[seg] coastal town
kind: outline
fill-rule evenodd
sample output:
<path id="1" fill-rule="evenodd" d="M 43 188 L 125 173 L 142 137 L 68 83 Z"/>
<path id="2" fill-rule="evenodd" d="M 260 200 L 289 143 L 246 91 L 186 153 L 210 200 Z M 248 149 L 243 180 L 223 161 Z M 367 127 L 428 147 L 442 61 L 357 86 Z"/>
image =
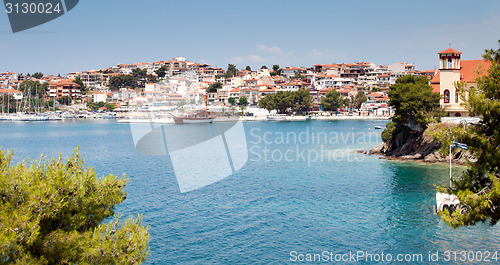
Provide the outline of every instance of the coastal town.
<path id="1" fill-rule="evenodd" d="M 388 65 L 377 65 L 373 63 L 365 62 L 326 64 L 318 64 L 308 67 L 287 66 L 282 68 L 278 65 L 252 70 L 250 66 L 238 71 L 235 65 L 229 64 L 227 70 L 190 61 L 183 57 L 149 63 L 120 64 L 104 69 L 68 73 L 64 76 L 45 75 L 41 73 L 25 74 L 10 72 L 0 73 L 0 97 L 2 101 L 2 113 L 41 113 L 47 111 L 64 110 L 67 117 L 88 117 L 81 112 L 118 113 L 121 117 L 138 110 L 179 109 L 186 105 L 206 107 L 213 113 L 224 113 L 231 108 L 234 116 L 235 111 L 234 106 L 247 107 L 248 116 L 270 114 L 258 106 L 259 102 L 268 95 L 282 92 L 309 91 L 310 103 L 305 112 L 330 116 L 330 115 L 390 117 L 394 111 L 388 106 L 389 98 L 387 94 L 391 85 L 400 77 L 408 75 L 427 77 L 434 92 L 441 94 L 441 106 L 446 108 L 450 116 L 468 116 L 467 112 L 461 105 L 461 100 L 453 84 L 458 81 L 465 81 L 470 86 L 474 86 L 475 80 L 489 65 L 487 60 L 461 60 L 461 52 L 450 48 L 438 53 L 439 57 L 439 69 L 429 70 L 417 70 L 413 64 L 399 62 Z M 336 91 L 344 102 L 332 110 L 324 107 L 323 100 L 330 91 Z M 297 114 L 296 112 L 285 110 L 289 114 Z M 98 117 L 114 117 L 102 115 Z"/>

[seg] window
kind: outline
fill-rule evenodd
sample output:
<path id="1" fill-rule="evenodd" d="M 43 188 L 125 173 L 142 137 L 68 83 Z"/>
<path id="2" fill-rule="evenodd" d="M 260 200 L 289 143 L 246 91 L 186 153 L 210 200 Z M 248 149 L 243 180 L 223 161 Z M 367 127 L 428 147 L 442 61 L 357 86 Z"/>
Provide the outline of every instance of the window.
<path id="1" fill-rule="evenodd" d="M 447 88 L 444 92 L 444 103 L 450 103 L 450 93 L 448 89 Z"/>
<path id="2" fill-rule="evenodd" d="M 459 103 L 459 95 L 458 90 L 455 90 L 455 103 Z"/>

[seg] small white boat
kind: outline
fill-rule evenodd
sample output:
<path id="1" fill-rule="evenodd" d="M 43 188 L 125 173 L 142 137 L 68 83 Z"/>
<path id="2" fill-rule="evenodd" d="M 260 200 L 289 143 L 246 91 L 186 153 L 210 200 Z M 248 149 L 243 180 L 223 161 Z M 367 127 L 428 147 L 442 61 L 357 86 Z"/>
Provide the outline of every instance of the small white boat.
<path id="1" fill-rule="evenodd" d="M 374 126 L 375 129 L 384 129 L 380 126 Z"/>
<path id="2" fill-rule="evenodd" d="M 267 120 L 270 121 L 286 121 L 287 119 L 286 114 L 271 114 L 267 116 Z"/>

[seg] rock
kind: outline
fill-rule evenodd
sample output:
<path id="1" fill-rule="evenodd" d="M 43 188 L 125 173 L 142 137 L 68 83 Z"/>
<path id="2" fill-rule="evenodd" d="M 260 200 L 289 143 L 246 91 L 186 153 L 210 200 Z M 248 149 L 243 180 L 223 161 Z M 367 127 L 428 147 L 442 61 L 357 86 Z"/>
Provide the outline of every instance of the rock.
<path id="1" fill-rule="evenodd" d="M 369 155 L 383 155 L 384 153 L 385 148 L 386 150 L 387 145 L 384 143 L 382 143 L 378 145 L 368 152 Z"/>
<path id="2" fill-rule="evenodd" d="M 440 153 L 441 143 L 436 140 L 426 131 L 422 132 L 418 131 L 401 132 L 396 135 L 391 143 L 383 143 L 378 145 L 368 152 L 369 155 L 383 155 L 385 159 L 392 160 L 420 160 L 431 163 L 442 162 L 448 162 L 449 157 L 445 157 Z M 452 159 L 452 163 L 461 165 L 465 165 L 469 161 L 475 161 L 474 157 L 467 151 L 461 150 L 456 153 Z"/>
<path id="3" fill-rule="evenodd" d="M 417 154 L 409 155 L 400 156 L 397 158 L 404 160 L 417 160 L 422 158 L 422 154 L 418 153 Z"/>

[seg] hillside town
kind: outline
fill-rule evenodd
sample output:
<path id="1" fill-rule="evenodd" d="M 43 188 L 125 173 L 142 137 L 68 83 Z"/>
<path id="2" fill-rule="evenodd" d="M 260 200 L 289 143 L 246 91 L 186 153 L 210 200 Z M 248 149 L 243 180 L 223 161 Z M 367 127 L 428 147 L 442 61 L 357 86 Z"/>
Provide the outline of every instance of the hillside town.
<path id="1" fill-rule="evenodd" d="M 309 111 L 322 111 L 322 99 L 328 92 L 335 90 L 345 99 L 353 99 L 360 91 L 366 96 L 360 107 L 355 110 L 360 115 L 391 116 L 391 110 L 388 106 L 389 99 L 387 92 L 390 86 L 395 83 L 397 78 L 407 75 L 426 76 L 435 92 L 442 94 L 441 106 L 448 106 L 453 115 L 467 115 L 460 105 L 460 99 L 453 87 L 453 82 L 462 80 L 473 84 L 475 78 L 474 73 L 484 60 L 460 61 L 461 52 L 450 48 L 439 53 L 440 70 L 416 70 L 414 65 L 406 63 L 395 63 L 388 65 L 378 65 L 368 62 L 325 64 L 316 64 L 310 67 L 299 67 L 274 65 L 270 68 L 263 66 L 259 69 L 252 70 L 249 66 L 242 70 L 238 70 L 235 65 L 229 64 L 228 70 L 190 61 L 183 57 L 177 57 L 170 60 L 147 63 L 120 64 L 104 69 L 68 73 L 64 76 L 44 75 L 40 73 L 26 75 L 10 72 L 0 73 L 0 96 L 9 95 L 19 101 L 35 90 L 39 91 L 38 85 L 44 90 L 35 96 L 40 100 L 52 100 L 60 105 L 73 105 L 87 107 L 93 104 L 98 104 L 105 110 L 103 103 L 118 111 L 124 111 L 162 106 L 182 106 L 188 104 L 196 104 L 206 106 L 229 106 L 239 102 L 244 97 L 246 105 L 257 106 L 260 100 L 270 94 L 287 91 L 308 90 L 312 101 Z M 27 81 L 32 81 L 30 88 L 22 83 Z"/>

